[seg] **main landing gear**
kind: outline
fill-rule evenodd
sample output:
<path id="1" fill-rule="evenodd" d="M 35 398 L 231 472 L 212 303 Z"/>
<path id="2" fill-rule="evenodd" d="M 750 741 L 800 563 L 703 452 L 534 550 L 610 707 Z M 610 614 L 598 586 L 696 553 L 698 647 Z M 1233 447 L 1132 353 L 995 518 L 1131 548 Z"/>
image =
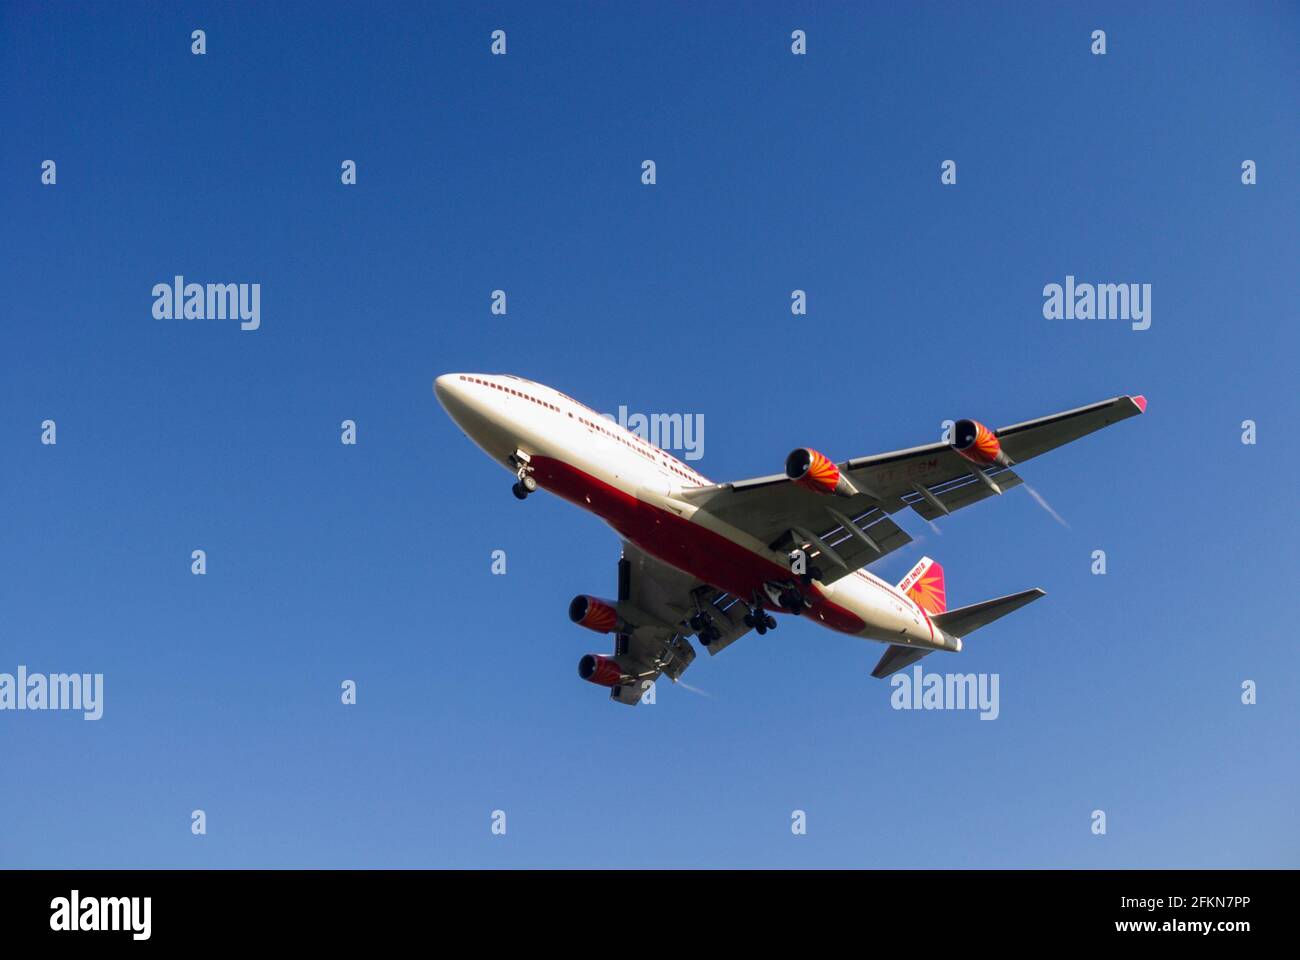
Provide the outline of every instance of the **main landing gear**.
<path id="1" fill-rule="evenodd" d="M 721 637 L 721 633 L 714 624 L 712 618 L 702 612 L 698 612 L 690 618 L 688 622 L 692 629 L 696 631 L 697 637 L 701 643 L 708 647 Z"/>
<path id="2" fill-rule="evenodd" d="M 794 582 L 774 583 L 770 582 L 764 584 L 763 588 L 769 600 L 783 610 L 795 615 L 801 615 L 808 604 L 803 594 Z"/>
<path id="3" fill-rule="evenodd" d="M 746 626 L 753 628 L 759 635 L 763 635 L 770 629 L 775 629 L 778 625 L 776 619 L 764 610 L 756 593 L 753 602 L 749 606 L 749 610 L 742 619 Z"/>
<path id="4" fill-rule="evenodd" d="M 517 482 L 512 486 L 512 492 L 517 499 L 522 500 L 526 499 L 528 495 L 536 491 L 538 487 L 537 481 L 531 474 L 528 455 L 518 451 L 510 457 L 511 465 L 516 467 Z"/>

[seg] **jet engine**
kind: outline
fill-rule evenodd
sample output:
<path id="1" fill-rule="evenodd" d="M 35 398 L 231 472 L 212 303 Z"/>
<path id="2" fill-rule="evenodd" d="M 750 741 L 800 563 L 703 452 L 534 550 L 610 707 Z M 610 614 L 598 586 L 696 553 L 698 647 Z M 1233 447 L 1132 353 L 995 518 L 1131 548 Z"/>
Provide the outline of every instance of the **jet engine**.
<path id="1" fill-rule="evenodd" d="M 849 479 L 841 474 L 837 466 L 822 454 L 809 448 L 800 448 L 791 452 L 786 460 L 785 468 L 786 476 L 797 484 L 815 492 L 850 497 L 859 493 Z"/>
<path id="2" fill-rule="evenodd" d="M 1011 466 L 1011 461 L 1003 451 L 995 434 L 985 426 L 973 420 L 964 419 L 956 421 L 953 429 L 951 447 L 960 455 L 972 463 L 982 467 L 996 465 L 1007 467 Z"/>
<path id="3" fill-rule="evenodd" d="M 569 606 L 569 617 L 574 623 L 599 633 L 628 633 L 631 629 L 628 624 L 620 618 L 614 602 L 587 595 L 579 595 L 574 597 Z"/>
<path id="4" fill-rule="evenodd" d="M 610 687 L 618 685 L 623 678 L 623 672 L 616 661 L 612 658 L 596 654 L 586 654 L 580 660 L 578 666 L 578 673 L 580 678 L 599 685 Z"/>

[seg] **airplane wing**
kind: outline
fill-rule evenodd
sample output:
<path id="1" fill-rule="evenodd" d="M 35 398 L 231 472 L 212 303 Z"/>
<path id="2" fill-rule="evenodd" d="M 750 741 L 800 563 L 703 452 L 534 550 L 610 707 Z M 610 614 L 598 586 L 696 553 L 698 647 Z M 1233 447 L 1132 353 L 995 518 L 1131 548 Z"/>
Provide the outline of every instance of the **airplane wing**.
<path id="1" fill-rule="evenodd" d="M 1123 396 L 990 431 L 974 421 L 958 421 L 953 444 L 941 442 L 832 464 L 808 450 L 807 470 L 818 475 L 798 482 L 783 474 L 684 490 L 677 495 L 779 550 L 803 549 L 828 584 L 906 544 L 912 539 L 889 517 L 907 508 L 929 521 L 1012 488 L 1023 482 L 1011 467 L 1116 422 L 1145 412 L 1146 399 Z"/>
<path id="2" fill-rule="evenodd" d="M 751 629 L 742 622 L 747 607 L 737 599 L 657 559 L 625 540 L 619 570 L 618 614 L 632 629 L 616 636 L 614 657 L 626 677 L 636 678 L 633 684 L 623 683 L 611 688 L 611 698 L 633 706 L 640 700 L 648 684 L 664 674 L 675 683 L 697 655 L 686 637 L 696 631 L 687 622 L 694 616 L 704 613 L 718 635 L 706 648 L 713 655 Z"/>
<path id="3" fill-rule="evenodd" d="M 687 633 L 693 632 L 688 623 L 689 618 L 702 611 L 713 623 L 720 636 L 707 647 L 712 655 L 737 639 L 750 629 L 742 621 L 748 607 L 738 599 L 655 558 L 630 542 L 623 541 L 623 557 L 630 567 L 629 599 L 633 607 Z"/>

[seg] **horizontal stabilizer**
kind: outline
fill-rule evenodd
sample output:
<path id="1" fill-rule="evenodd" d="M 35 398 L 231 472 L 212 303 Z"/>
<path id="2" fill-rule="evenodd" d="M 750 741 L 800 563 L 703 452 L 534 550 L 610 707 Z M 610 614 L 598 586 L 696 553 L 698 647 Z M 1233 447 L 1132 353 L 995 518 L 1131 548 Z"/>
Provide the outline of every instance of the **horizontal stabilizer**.
<path id="1" fill-rule="evenodd" d="M 1045 590 L 1034 588 L 1022 592 L 978 603 L 948 611 L 931 617 L 934 625 L 953 637 L 961 638 L 984 626 L 1005 616 L 1033 601 L 1045 595 Z"/>
<path id="2" fill-rule="evenodd" d="M 914 663 L 932 651 L 928 649 L 903 645 L 890 645 L 872 672 L 872 677 L 883 678 Z"/>

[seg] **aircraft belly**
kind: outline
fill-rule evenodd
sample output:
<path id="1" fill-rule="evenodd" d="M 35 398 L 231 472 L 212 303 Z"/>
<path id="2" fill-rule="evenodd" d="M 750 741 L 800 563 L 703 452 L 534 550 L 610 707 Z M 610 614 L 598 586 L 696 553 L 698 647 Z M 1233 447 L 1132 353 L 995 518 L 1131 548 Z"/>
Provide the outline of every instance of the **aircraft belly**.
<path id="1" fill-rule="evenodd" d="M 544 488 L 600 516 L 621 535 L 661 561 L 715 587 L 748 601 L 766 582 L 791 580 L 788 568 L 704 524 L 698 523 L 660 505 L 653 491 L 643 491 L 650 499 L 645 499 L 558 459 L 535 456 L 531 462 L 538 482 Z M 857 615 L 826 596 L 814 596 L 813 618 L 840 632 L 858 633 L 864 625 Z M 765 602 L 770 610 L 780 609 Z"/>

